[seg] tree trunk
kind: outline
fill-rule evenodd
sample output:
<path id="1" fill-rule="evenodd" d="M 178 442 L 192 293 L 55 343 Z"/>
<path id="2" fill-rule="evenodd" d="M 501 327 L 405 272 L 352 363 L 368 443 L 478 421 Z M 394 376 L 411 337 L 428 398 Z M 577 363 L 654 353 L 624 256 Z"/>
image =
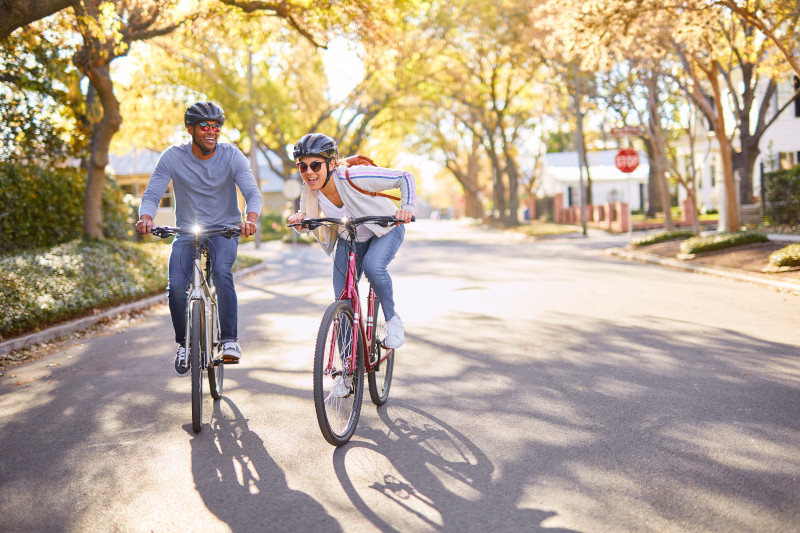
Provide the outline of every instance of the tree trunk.
<path id="1" fill-rule="evenodd" d="M 726 220 L 727 224 L 726 231 L 735 232 L 741 229 L 736 191 L 733 173 L 732 156 L 732 149 L 728 138 L 725 132 L 725 125 L 723 103 L 718 80 L 718 70 L 714 64 L 711 71 L 712 75 L 707 77 L 714 94 L 714 100 L 716 112 L 714 118 L 715 134 L 718 141 L 723 171 L 725 190 Z"/>
<path id="2" fill-rule="evenodd" d="M 671 196 L 666 176 L 667 162 L 665 147 L 665 136 L 661 124 L 661 119 L 659 109 L 658 74 L 652 71 L 645 81 L 648 91 L 647 105 L 648 109 L 648 129 L 651 137 L 653 157 L 650 164 L 654 166 L 655 176 L 659 188 L 661 203 L 665 219 L 665 230 L 674 231 L 674 225 L 671 214 Z"/>
<path id="3" fill-rule="evenodd" d="M 509 211 L 505 220 L 506 224 L 513 226 L 519 225 L 518 212 L 519 203 L 518 196 L 518 182 L 519 182 L 517 165 L 512 154 L 508 148 L 504 138 L 504 152 L 506 164 L 506 169 L 509 181 Z"/>
<path id="4" fill-rule="evenodd" d="M 17 29 L 62 10 L 75 4 L 77 0 L 5 0 L 0 3 L 0 40 L 4 40 Z"/>
<path id="5" fill-rule="evenodd" d="M 661 197 L 661 190 L 656 171 L 655 165 L 649 165 L 648 188 L 648 201 L 646 213 L 646 216 L 650 218 L 655 218 L 658 211 L 658 206 L 660 206 L 662 202 Z M 655 153 L 652 141 L 646 137 L 644 141 L 649 161 L 655 160 Z"/>
<path id="6" fill-rule="evenodd" d="M 105 180 L 105 169 L 109 160 L 109 147 L 114 134 L 119 130 L 121 119 L 119 104 L 113 92 L 113 85 L 110 75 L 110 65 L 106 64 L 98 66 L 86 64 L 78 66 L 88 78 L 98 97 L 102 108 L 102 118 L 97 122 L 93 124 L 91 141 L 90 145 L 91 151 L 87 172 L 87 181 L 84 206 L 83 234 L 85 238 L 94 239 L 103 239 L 102 204 L 102 198 Z"/>

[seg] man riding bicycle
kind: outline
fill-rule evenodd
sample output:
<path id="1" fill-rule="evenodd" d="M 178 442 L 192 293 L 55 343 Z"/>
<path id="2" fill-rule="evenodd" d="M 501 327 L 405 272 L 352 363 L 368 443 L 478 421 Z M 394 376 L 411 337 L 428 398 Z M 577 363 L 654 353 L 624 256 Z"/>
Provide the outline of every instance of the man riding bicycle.
<path id="1" fill-rule="evenodd" d="M 334 139 L 322 133 L 309 133 L 295 143 L 293 154 L 297 167 L 304 182 L 299 211 L 288 218 L 290 224 L 301 222 L 303 218 L 325 216 L 333 218 L 379 215 L 393 216 L 404 222 L 410 222 L 414 213 L 416 196 L 414 175 L 407 171 L 359 164 L 349 168 L 346 160 L 339 161 L 338 147 Z M 372 223 L 358 227 L 356 253 L 359 274 L 363 270 L 382 303 L 386 324 L 385 346 L 394 350 L 404 344 L 404 330 L 402 321 L 395 311 L 392 281 L 387 269 L 404 239 L 405 229 L 402 224 L 387 228 Z M 333 282 L 335 297 L 339 296 L 345 286 L 348 261 L 347 247 L 342 245 L 343 235 L 337 235 L 329 228 L 322 226 L 312 231 L 327 254 L 334 254 Z M 399 189 L 401 193 L 400 208 L 396 207 L 381 191 Z M 298 232 L 308 231 L 295 227 Z"/>
<path id="2" fill-rule="evenodd" d="M 161 154 L 142 197 L 136 230 L 141 234 L 150 234 L 159 203 L 171 180 L 173 185 L 177 227 L 189 227 L 199 225 L 203 227 L 240 226 L 242 236 L 246 237 L 255 233 L 262 205 L 262 198 L 246 157 L 239 149 L 229 143 L 218 143 L 219 132 L 225 120 L 223 109 L 211 102 L 196 102 L 185 111 L 184 124 L 191 138 L 191 143 L 170 146 Z M 232 268 L 238 249 L 238 239 L 217 236 L 206 239 L 205 244 L 208 248 L 212 279 L 217 291 L 220 321 L 221 356 L 224 362 L 238 363 L 242 355 L 238 340 L 238 301 L 233 281 Z M 171 317 L 178 347 L 174 366 L 178 376 L 188 376 L 189 366 L 186 350 L 186 316 L 187 294 L 192 278 L 192 237 L 187 235 L 178 235 L 173 242 L 169 262 L 168 300 Z M 246 202 L 246 218 L 243 222 L 236 190 L 238 186 Z"/>

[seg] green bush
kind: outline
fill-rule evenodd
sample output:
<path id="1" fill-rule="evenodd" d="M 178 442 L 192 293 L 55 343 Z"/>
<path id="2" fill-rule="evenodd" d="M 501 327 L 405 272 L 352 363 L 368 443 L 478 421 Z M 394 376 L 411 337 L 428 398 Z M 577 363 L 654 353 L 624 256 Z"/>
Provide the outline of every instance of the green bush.
<path id="1" fill-rule="evenodd" d="M 636 239 L 631 242 L 631 246 L 645 246 L 661 242 L 672 240 L 690 238 L 694 236 L 693 232 L 690 230 L 675 230 L 671 231 L 667 231 L 655 233 L 652 233 Z"/>
<path id="2" fill-rule="evenodd" d="M 58 322 L 89 314 L 95 309 L 113 306 L 165 291 L 167 283 L 167 265 L 171 247 L 158 242 L 138 243 L 111 240 L 89 241 L 78 239 L 50 248 L 31 250 L 0 258 L 0 302 L 0 339 L 24 334 Z M 239 255 L 233 269 L 238 269 L 258 263 L 260 259 Z"/>
<path id="3" fill-rule="evenodd" d="M 794 226 L 800 223 L 800 164 L 791 169 L 770 172 L 765 175 L 765 185 L 766 199 L 768 203 L 767 217 L 773 224 Z"/>
<path id="4" fill-rule="evenodd" d="M 750 243 L 767 241 L 768 237 L 760 231 L 750 230 L 746 231 L 717 233 L 709 236 L 692 237 L 682 242 L 680 246 L 681 253 L 686 254 L 692 254 L 723 249 Z"/>
<path id="5" fill-rule="evenodd" d="M 47 170 L 34 166 L 24 166 L 0 162 L 0 205 L 4 206 L 0 217 L 0 255 L 28 249 L 48 247 L 81 237 L 86 179 L 85 171 L 73 168 Z M 123 200 L 123 194 L 113 180 L 106 180 L 103 198 L 104 232 L 107 237 L 124 238 L 129 235 L 130 223 L 130 209 Z"/>
<path id="6" fill-rule="evenodd" d="M 770 254 L 768 260 L 771 265 L 782 267 L 791 267 L 800 266 L 800 243 L 796 243 L 785 247 Z"/>
<path id="7" fill-rule="evenodd" d="M 95 308 L 133 300 L 165 289 L 167 281 L 167 263 L 170 247 L 110 240 L 96 241 L 85 241 L 78 239 L 47 249 L 30 250 L 14 255 L 0 258 L 0 299 L 5 303 L 0 309 L 0 339 L 31 331 L 56 322 L 85 314 Z"/>

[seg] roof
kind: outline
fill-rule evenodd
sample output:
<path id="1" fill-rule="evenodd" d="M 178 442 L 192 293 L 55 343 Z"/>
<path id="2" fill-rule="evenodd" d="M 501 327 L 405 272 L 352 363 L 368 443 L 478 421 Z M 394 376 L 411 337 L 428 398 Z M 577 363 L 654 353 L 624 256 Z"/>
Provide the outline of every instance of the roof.
<path id="1" fill-rule="evenodd" d="M 109 174 L 115 176 L 150 176 L 155 168 L 161 152 L 147 149 L 134 149 L 123 155 L 109 153 L 109 163 L 106 168 Z M 262 192 L 279 192 L 283 190 L 284 181 L 281 176 L 274 172 L 267 163 L 266 156 L 259 150 L 258 155 L 258 166 Z M 280 158 L 270 151 L 269 156 L 275 166 L 280 166 Z"/>

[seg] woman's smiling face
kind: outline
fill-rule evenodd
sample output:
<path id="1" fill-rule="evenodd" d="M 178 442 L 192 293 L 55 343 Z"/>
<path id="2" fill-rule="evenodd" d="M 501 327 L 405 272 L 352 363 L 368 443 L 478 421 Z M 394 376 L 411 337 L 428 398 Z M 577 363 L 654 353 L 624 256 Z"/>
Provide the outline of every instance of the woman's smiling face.
<path id="1" fill-rule="evenodd" d="M 328 173 L 328 166 L 325 159 L 317 156 L 307 156 L 301 158 L 297 164 L 298 169 L 303 180 L 312 190 L 318 190 L 322 188 Z"/>

